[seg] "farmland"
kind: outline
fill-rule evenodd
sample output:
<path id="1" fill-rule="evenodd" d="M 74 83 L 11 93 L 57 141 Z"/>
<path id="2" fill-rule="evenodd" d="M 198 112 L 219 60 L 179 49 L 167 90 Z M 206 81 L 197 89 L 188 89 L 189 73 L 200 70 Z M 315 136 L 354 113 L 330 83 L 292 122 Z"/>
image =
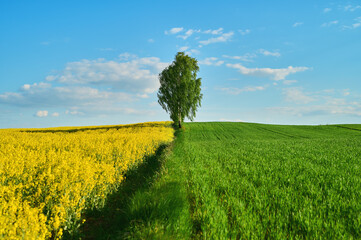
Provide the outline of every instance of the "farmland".
<path id="1" fill-rule="evenodd" d="M 0 238 L 29 239 L 68 238 L 97 239 L 322 239 L 360 239 L 361 233 L 361 125 L 284 126 L 249 123 L 185 123 L 185 129 L 177 130 L 173 141 L 173 130 L 167 122 L 127 125 L 78 128 L 64 128 L 1 130 L 0 167 Z"/>
<path id="2" fill-rule="evenodd" d="M 83 214 L 85 210 L 102 207 L 108 195 L 115 191 L 124 180 L 126 172 L 137 167 L 146 156 L 153 155 L 159 146 L 170 142 L 173 138 L 173 129 L 169 126 L 169 122 L 153 122 L 140 124 L 98 127 L 33 129 L 8 129 L 0 130 L 0 239 L 61 239 L 65 234 L 74 235 L 85 220 Z"/>
<path id="3" fill-rule="evenodd" d="M 298 126 L 287 126 L 241 123 L 186 123 L 184 131 L 178 132 L 172 151 L 168 156 L 163 170 L 150 187 L 141 189 L 135 193 L 127 208 L 130 225 L 122 231 L 130 238 L 136 238 L 231 239 L 261 239 L 265 238 L 278 239 L 331 239 L 356 239 L 361 237 L 361 138 L 360 125 Z"/>

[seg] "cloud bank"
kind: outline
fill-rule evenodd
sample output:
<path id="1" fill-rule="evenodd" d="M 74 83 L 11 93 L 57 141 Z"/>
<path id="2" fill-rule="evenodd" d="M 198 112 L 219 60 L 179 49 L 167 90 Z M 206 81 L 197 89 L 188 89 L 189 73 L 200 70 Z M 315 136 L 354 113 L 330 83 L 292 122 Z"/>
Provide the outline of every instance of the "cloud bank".
<path id="1" fill-rule="evenodd" d="M 85 59 L 80 61 L 67 63 L 64 69 L 58 72 L 58 74 L 46 76 L 45 81 L 32 84 L 25 84 L 19 88 L 17 92 L 10 92 L 0 93 L 0 104 L 5 104 L 10 106 L 26 108 L 57 108 L 70 109 L 67 114 L 76 115 L 93 112 L 119 112 L 131 114 L 141 112 L 127 107 L 131 103 L 147 97 L 158 89 L 159 85 L 158 75 L 168 64 L 155 57 L 138 58 L 137 56 L 128 53 L 120 54 L 118 59 L 109 61 L 104 59 L 90 60 Z M 46 117 L 50 115 L 46 110 L 40 110 L 34 115 L 38 117 Z M 57 117 L 60 115 L 57 111 L 50 116 Z"/>
<path id="2" fill-rule="evenodd" d="M 232 87 L 224 88 L 220 88 L 221 91 L 225 91 L 226 93 L 234 95 L 238 95 L 244 92 L 248 92 L 261 91 L 266 89 L 268 87 L 266 86 L 246 86 L 248 87 L 240 88 Z"/>
<path id="3" fill-rule="evenodd" d="M 206 40 L 199 41 L 200 44 L 204 45 L 208 45 L 214 43 L 225 42 L 229 41 L 234 34 L 234 32 L 230 31 L 232 32 L 224 33 L 221 35 L 217 37 L 213 37 Z"/>
<path id="4" fill-rule="evenodd" d="M 260 77 L 267 77 L 276 81 L 283 80 L 289 75 L 292 74 L 299 72 L 305 71 L 309 69 L 308 67 L 296 67 L 290 66 L 286 68 L 272 69 L 274 68 L 247 68 L 240 64 L 226 64 L 227 67 L 236 69 L 243 75 L 253 76 Z"/>
<path id="5" fill-rule="evenodd" d="M 129 54 L 121 54 L 118 61 L 108 61 L 104 59 L 90 60 L 85 59 L 80 61 L 67 63 L 64 70 L 60 71 L 59 75 L 52 75 L 45 77 L 49 81 L 54 81 L 62 84 L 71 85 L 82 85 L 103 86 L 107 86 L 114 89 L 134 92 L 153 93 L 159 88 L 158 73 L 168 65 L 169 63 L 161 62 L 159 58 L 155 57 L 138 58 Z"/>

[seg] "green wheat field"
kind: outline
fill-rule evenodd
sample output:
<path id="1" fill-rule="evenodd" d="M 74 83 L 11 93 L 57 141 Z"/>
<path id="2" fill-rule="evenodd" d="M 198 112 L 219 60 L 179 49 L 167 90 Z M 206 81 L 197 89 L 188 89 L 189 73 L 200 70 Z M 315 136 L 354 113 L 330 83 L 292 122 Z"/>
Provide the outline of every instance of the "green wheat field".
<path id="1" fill-rule="evenodd" d="M 176 139 L 171 145 L 163 147 L 157 154 L 129 175 L 125 185 L 109 202 L 105 210 L 91 213 L 89 218 L 102 219 L 103 224 L 94 229 L 90 223 L 85 228 L 88 238 L 107 239 L 115 238 L 124 239 L 357 239 L 361 238 L 361 125 L 290 126 L 241 123 L 185 123 L 185 129 L 176 131 Z"/>

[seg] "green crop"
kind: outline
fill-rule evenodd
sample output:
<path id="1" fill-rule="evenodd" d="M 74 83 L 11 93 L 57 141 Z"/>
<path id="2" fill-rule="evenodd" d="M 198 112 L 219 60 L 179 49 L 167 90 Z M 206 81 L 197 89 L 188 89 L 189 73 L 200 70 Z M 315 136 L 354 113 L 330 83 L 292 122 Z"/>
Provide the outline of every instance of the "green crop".
<path id="1" fill-rule="evenodd" d="M 184 152 L 183 162 L 187 166 L 188 194 L 192 196 L 192 220 L 198 225 L 194 233 L 196 237 L 211 239 L 259 239 L 263 238 L 280 239 L 309 239 L 322 238 L 326 239 L 361 238 L 361 136 L 360 125 L 326 126 L 285 126 L 238 123 L 190 123 L 186 125 L 187 130 L 181 135 Z"/>
<path id="2" fill-rule="evenodd" d="M 146 187 L 139 188 L 129 202 L 125 214 L 130 224 L 121 231 L 123 236 L 133 239 L 351 239 L 361 239 L 361 125 L 293 126 L 270 125 L 245 123 L 185 123 L 185 130 L 178 131 L 176 139 L 152 182 L 146 183 Z"/>

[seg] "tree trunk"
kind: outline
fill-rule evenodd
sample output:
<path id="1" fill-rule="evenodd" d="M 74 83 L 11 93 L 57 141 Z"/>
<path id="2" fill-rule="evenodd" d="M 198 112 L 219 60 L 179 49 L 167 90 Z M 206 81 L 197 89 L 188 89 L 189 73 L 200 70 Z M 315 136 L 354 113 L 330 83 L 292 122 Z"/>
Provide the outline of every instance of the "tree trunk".
<path id="1" fill-rule="evenodd" d="M 178 115 L 179 118 L 178 119 L 179 122 L 178 123 L 180 129 L 181 127 L 182 120 L 180 110 L 178 109 L 179 110 Z"/>

